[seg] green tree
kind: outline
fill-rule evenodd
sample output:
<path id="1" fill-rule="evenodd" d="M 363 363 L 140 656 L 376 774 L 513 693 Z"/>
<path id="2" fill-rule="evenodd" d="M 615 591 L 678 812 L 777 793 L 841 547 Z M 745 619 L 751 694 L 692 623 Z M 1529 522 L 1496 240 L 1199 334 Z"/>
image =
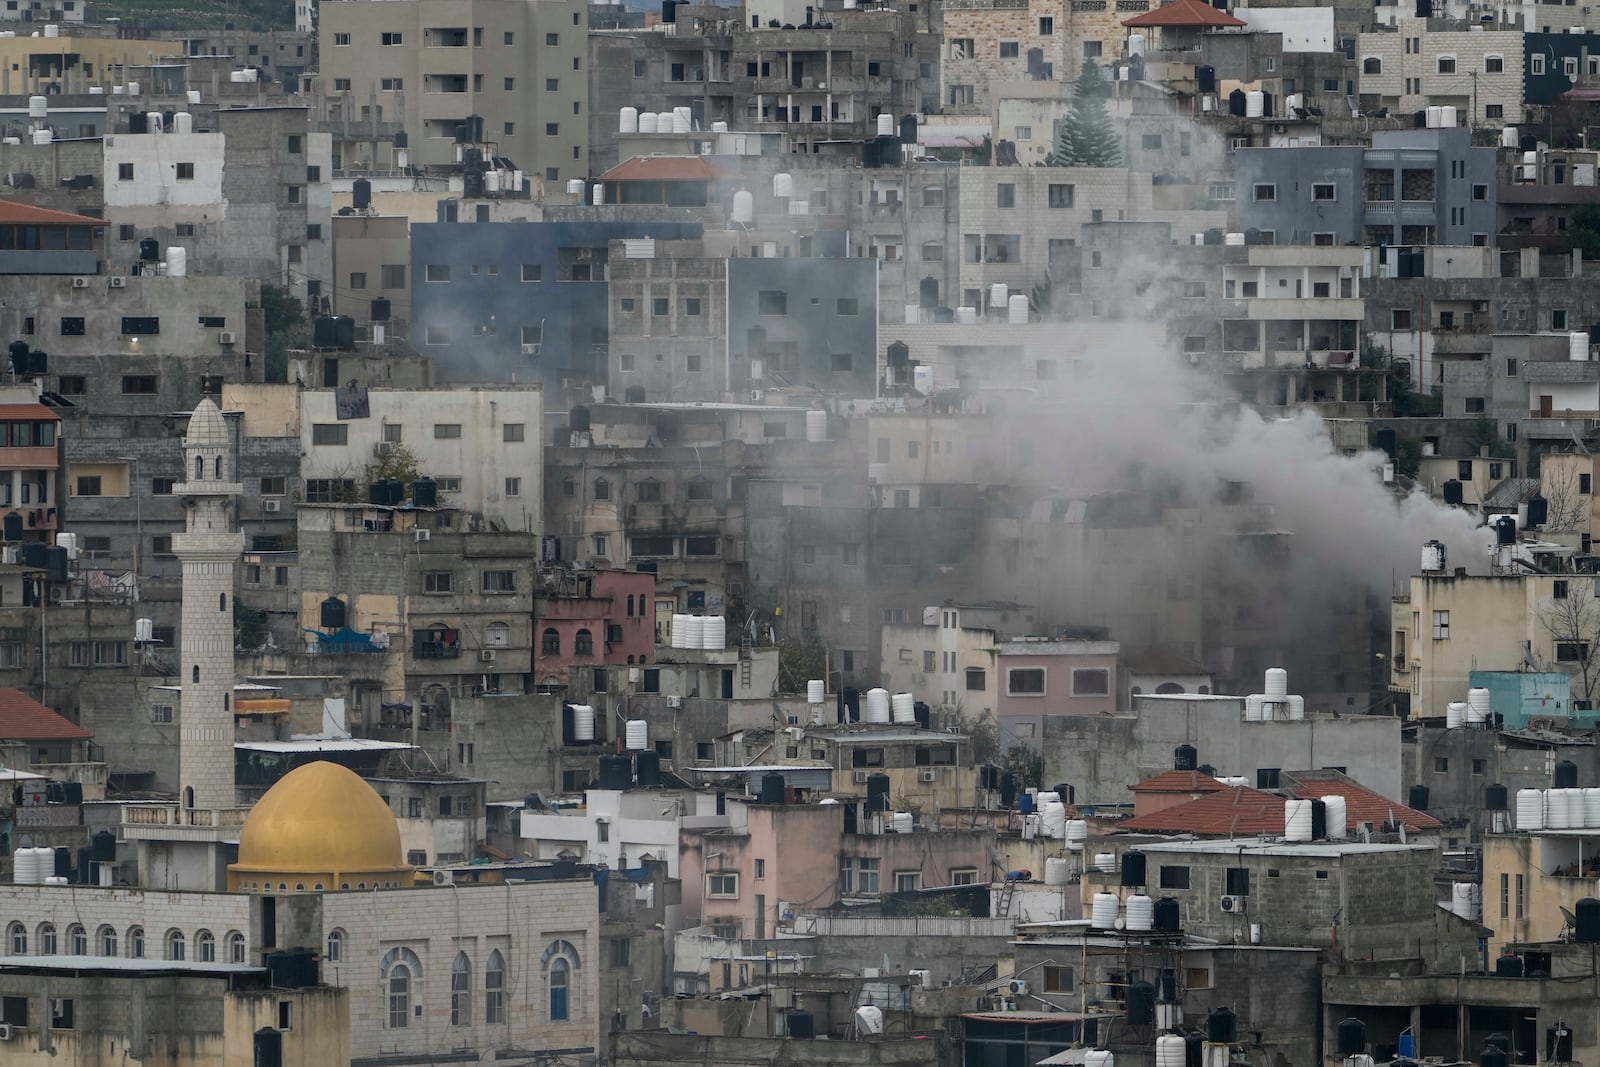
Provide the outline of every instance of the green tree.
<path id="1" fill-rule="evenodd" d="M 387 454 L 375 457 L 365 468 L 362 480 L 362 485 L 370 485 L 376 481 L 390 479 L 400 481 L 408 486 L 419 478 L 419 465 L 416 455 L 403 444 L 396 443 Z"/>
<path id="2" fill-rule="evenodd" d="M 1570 217 L 1567 232 L 1568 239 L 1572 247 L 1581 251 L 1585 259 L 1600 259 L 1600 205 L 1590 204 L 1581 204 L 1574 208 Z"/>
<path id="3" fill-rule="evenodd" d="M 285 288 L 271 285 L 263 285 L 261 289 L 261 301 L 266 339 L 265 364 L 265 379 L 270 382 L 284 382 L 287 376 L 287 352 L 292 347 L 304 345 L 307 339 L 307 323 L 304 305 Z"/>
<path id="4" fill-rule="evenodd" d="M 779 644 L 778 691 L 782 693 L 801 693 L 805 691 L 807 680 L 823 678 L 826 667 L 826 651 L 815 634 L 807 632 L 803 637 L 790 637 Z"/>
<path id="5" fill-rule="evenodd" d="M 1059 121 L 1054 146 L 1043 162 L 1047 166 L 1117 167 L 1122 163 L 1121 142 L 1106 106 L 1109 87 L 1093 60 L 1086 60 L 1075 84 L 1073 100 L 1068 113 Z"/>

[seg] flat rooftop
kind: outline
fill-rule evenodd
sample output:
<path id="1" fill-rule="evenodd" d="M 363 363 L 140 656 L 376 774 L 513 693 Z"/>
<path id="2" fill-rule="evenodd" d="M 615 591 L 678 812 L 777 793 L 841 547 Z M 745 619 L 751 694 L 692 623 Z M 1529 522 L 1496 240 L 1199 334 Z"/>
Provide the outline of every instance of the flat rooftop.
<path id="1" fill-rule="evenodd" d="M 1256 838 L 1139 842 L 1136 850 L 1146 853 L 1211 853 L 1226 855 L 1292 856 L 1310 858 L 1336 858 L 1348 855 L 1377 854 L 1397 854 L 1420 851 L 1433 851 L 1433 845 L 1414 844 L 1347 842 L 1289 842 Z"/>

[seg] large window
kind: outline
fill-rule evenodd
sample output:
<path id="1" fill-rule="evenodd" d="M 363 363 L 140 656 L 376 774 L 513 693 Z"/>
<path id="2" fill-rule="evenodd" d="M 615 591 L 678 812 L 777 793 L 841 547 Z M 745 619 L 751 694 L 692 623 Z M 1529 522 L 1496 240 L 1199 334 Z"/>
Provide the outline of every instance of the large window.
<path id="1" fill-rule="evenodd" d="M 1046 686 L 1046 670 L 1042 668 L 1010 668 L 1007 673 L 1007 695 L 1044 695 Z"/>
<path id="2" fill-rule="evenodd" d="M 576 950 L 568 941 L 558 941 L 551 944 L 544 953 L 543 966 L 548 978 L 548 995 L 549 1021 L 568 1021 L 571 1017 L 570 990 L 574 971 L 581 965 Z"/>
<path id="3" fill-rule="evenodd" d="M 738 897 L 738 874 L 734 872 L 712 872 L 707 874 L 707 884 L 706 895 L 710 897 L 731 898 Z"/>
<path id="4" fill-rule="evenodd" d="M 1190 877 L 1190 868 L 1185 865 L 1162 865 L 1159 869 L 1159 886 L 1163 889 L 1179 889 L 1186 890 L 1191 888 Z"/>
<path id="5" fill-rule="evenodd" d="M 1072 696 L 1097 696 L 1109 694 L 1109 670 L 1102 668 L 1074 669 L 1072 673 Z"/>
<path id="6" fill-rule="evenodd" d="M 451 1026 L 466 1026 L 471 1024 L 471 964 L 464 952 L 458 952 L 452 965 L 451 986 Z"/>
<path id="7" fill-rule="evenodd" d="M 506 1022 L 505 1005 L 505 966 L 503 956 L 499 950 L 495 950 L 490 954 L 485 971 L 485 1022 L 492 1024 Z"/>
<path id="8" fill-rule="evenodd" d="M 414 989 L 414 983 L 420 983 L 421 975 L 420 963 L 414 953 L 404 948 L 394 948 L 384 955 L 380 965 L 380 979 L 384 985 L 386 1000 L 385 1026 L 390 1029 L 408 1028 L 413 1012 L 413 998 L 419 990 Z"/>

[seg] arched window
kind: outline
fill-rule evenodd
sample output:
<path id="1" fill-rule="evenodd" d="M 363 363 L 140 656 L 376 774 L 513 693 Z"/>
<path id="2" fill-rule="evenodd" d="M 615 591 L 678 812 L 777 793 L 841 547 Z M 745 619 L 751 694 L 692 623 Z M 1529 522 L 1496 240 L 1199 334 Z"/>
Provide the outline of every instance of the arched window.
<path id="1" fill-rule="evenodd" d="M 197 958 L 198 962 L 207 963 L 216 963 L 216 952 L 214 935 L 206 930 L 201 930 L 196 934 Z"/>
<path id="2" fill-rule="evenodd" d="M 69 950 L 68 954 L 81 956 L 88 955 L 88 937 L 85 928 L 77 923 L 68 927 L 67 938 Z"/>
<path id="3" fill-rule="evenodd" d="M 604 478 L 598 478 L 594 484 L 594 500 L 610 500 L 610 484 L 608 480 Z"/>
<path id="4" fill-rule="evenodd" d="M 118 934 L 114 927 L 108 925 L 104 925 L 99 928 L 97 939 L 99 943 L 99 952 L 102 957 L 115 957 L 119 956 Z"/>
<path id="5" fill-rule="evenodd" d="M 574 646 L 574 656 L 592 656 L 594 651 L 593 646 L 593 634 L 588 628 L 581 628 L 575 633 Z"/>
<path id="6" fill-rule="evenodd" d="M 1210 695 L 1211 689 L 1209 685 L 1201 685 L 1198 689 L 1198 693 L 1202 695 Z"/>
<path id="7" fill-rule="evenodd" d="M 1172 695 L 1184 693 L 1182 686 L 1176 683 L 1169 682 L 1159 685 L 1155 691 L 1157 695 Z"/>
<path id="8" fill-rule="evenodd" d="M 392 1029 L 407 1028 L 413 1013 L 413 1003 L 420 1000 L 421 967 L 416 955 L 406 948 L 394 948 L 384 955 L 380 965 L 380 979 L 383 984 L 386 1000 L 385 1027 Z"/>
<path id="9" fill-rule="evenodd" d="M 1365 56 L 1362 60 L 1362 73 L 1365 75 L 1382 75 L 1382 58 L 1375 56 Z"/>
<path id="10" fill-rule="evenodd" d="M 546 628 L 541 634 L 541 654 L 547 656 L 560 656 L 560 634 L 555 628 Z"/>
<path id="11" fill-rule="evenodd" d="M 8 928 L 8 941 L 10 953 L 17 956 L 26 955 L 28 951 L 28 936 L 25 926 L 19 922 L 12 922 Z"/>
<path id="12" fill-rule="evenodd" d="M 186 958 L 184 934 L 180 930 L 174 929 L 168 932 L 166 936 L 166 958 L 171 961 L 182 961 Z"/>
<path id="13" fill-rule="evenodd" d="M 452 965 L 451 986 L 451 1026 L 467 1026 L 471 1024 L 471 963 L 464 952 L 458 952 Z"/>
<path id="14" fill-rule="evenodd" d="M 506 1022 L 505 999 L 505 969 L 504 958 L 499 950 L 495 950 L 490 953 L 485 972 L 485 1022 L 492 1024 Z"/>
<path id="15" fill-rule="evenodd" d="M 215 459 L 214 465 L 215 479 L 221 481 L 224 475 L 223 466 L 224 462 L 223 457 L 219 455 Z"/>
<path id="16" fill-rule="evenodd" d="M 491 648 L 502 648 L 509 647 L 511 640 L 511 628 L 506 622 L 490 622 L 485 629 L 485 645 Z"/>
<path id="17" fill-rule="evenodd" d="M 43 923 L 37 928 L 38 952 L 45 955 L 54 955 L 57 951 L 57 931 L 52 923 Z"/>
<path id="18" fill-rule="evenodd" d="M 329 932 L 327 939 L 325 958 L 328 963 L 336 963 L 341 962 L 346 935 L 341 929 L 336 929 Z"/>
<path id="19" fill-rule="evenodd" d="M 634 613 L 634 596 L 630 594 L 627 598 L 626 603 L 626 613 L 630 618 Z"/>
<path id="20" fill-rule="evenodd" d="M 246 955 L 246 943 L 244 935 L 238 931 L 230 931 L 226 936 L 229 962 L 235 964 L 243 964 L 247 962 Z"/>
<path id="21" fill-rule="evenodd" d="M 204 458 L 200 456 L 196 456 L 195 461 L 195 478 L 198 480 L 204 480 Z"/>
<path id="22" fill-rule="evenodd" d="M 145 934 L 142 926 L 134 926 L 129 929 L 127 936 L 129 958 L 142 959 L 145 955 Z"/>
<path id="23" fill-rule="evenodd" d="M 185 787 L 183 792 L 184 806 L 187 809 L 193 809 L 195 805 L 195 796 L 193 787 Z"/>
<path id="24" fill-rule="evenodd" d="M 192 682 L 197 684 L 200 679 L 200 669 L 197 663 L 192 668 Z"/>
<path id="25" fill-rule="evenodd" d="M 219 612 L 227 612 L 227 595 L 224 593 L 219 593 Z"/>
<path id="26" fill-rule="evenodd" d="M 571 1017 L 570 993 L 573 974 L 579 965 L 579 956 L 570 942 L 559 940 L 550 944 L 544 952 L 541 964 L 547 975 L 549 1016 L 549 1021 L 568 1021 Z"/>

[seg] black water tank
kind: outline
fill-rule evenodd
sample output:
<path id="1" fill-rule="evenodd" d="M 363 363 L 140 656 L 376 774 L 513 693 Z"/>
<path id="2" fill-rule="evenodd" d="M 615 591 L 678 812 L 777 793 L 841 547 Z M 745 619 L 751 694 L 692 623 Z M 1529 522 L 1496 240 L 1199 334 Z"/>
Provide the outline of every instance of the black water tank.
<path id="1" fill-rule="evenodd" d="M 983 790 L 994 790 L 999 788 L 999 769 L 991 764 L 983 764 L 978 767 L 979 788 Z"/>
<path id="2" fill-rule="evenodd" d="M 335 347 L 340 350 L 347 351 L 353 351 L 356 347 L 356 329 L 354 317 L 346 315 L 334 316 L 333 323 Z"/>
<path id="3" fill-rule="evenodd" d="M 397 149 L 407 148 L 409 143 L 408 134 L 405 130 L 401 130 L 395 132 L 392 138 L 392 146 Z"/>
<path id="4" fill-rule="evenodd" d="M 1154 905 L 1154 915 L 1153 928 L 1157 931 L 1171 933 L 1181 932 L 1181 908 L 1176 898 L 1164 897 L 1157 900 Z"/>
<path id="5" fill-rule="evenodd" d="M 77 866 L 73 880 L 73 884 L 90 884 L 94 882 L 94 876 L 92 854 L 92 849 L 88 847 L 79 847 L 77 851 Z"/>
<path id="6" fill-rule="evenodd" d="M 1337 1050 L 1339 1055 L 1347 1057 L 1366 1053 L 1366 1026 L 1360 1019 L 1348 1018 L 1339 1023 L 1337 1029 Z"/>
<path id="7" fill-rule="evenodd" d="M 1149 1025 L 1153 1024 L 1155 1017 L 1156 989 L 1152 983 L 1140 979 L 1129 984 L 1126 991 L 1126 1016 L 1128 1024 L 1132 1026 Z"/>
<path id="8" fill-rule="evenodd" d="M 1562 1023 L 1547 1028 L 1546 1039 L 1546 1060 L 1550 1063 L 1570 1063 L 1573 1058 L 1573 1041 L 1571 1028 Z"/>
<path id="9" fill-rule="evenodd" d="M 367 211 L 371 206 L 371 182 L 364 178 L 357 178 L 352 184 L 352 206 L 358 211 Z"/>
<path id="10" fill-rule="evenodd" d="M 876 813 L 889 811 L 890 785 L 890 779 L 888 775 L 880 773 L 868 775 L 866 784 L 867 788 L 865 813 L 869 815 Z"/>
<path id="11" fill-rule="evenodd" d="M 23 565 L 31 569 L 44 570 L 48 565 L 48 547 L 42 543 L 29 541 L 22 545 L 21 557 Z"/>
<path id="12" fill-rule="evenodd" d="M 64 798 L 64 803 L 71 805 L 80 805 L 83 801 L 83 788 L 80 782 L 68 782 L 63 784 Z"/>
<path id="13" fill-rule="evenodd" d="M 160 249 L 159 242 L 154 238 L 148 237 L 140 240 L 139 247 L 139 259 L 144 262 L 157 262 L 160 257 Z"/>
<path id="14" fill-rule="evenodd" d="M 591 415 L 589 407 L 579 405 L 572 408 L 569 414 L 569 427 L 572 431 L 579 432 L 589 431 L 591 427 Z"/>
<path id="15" fill-rule="evenodd" d="M 1203 65 L 1196 68 L 1197 90 L 1201 93 L 1211 93 L 1216 91 L 1216 82 L 1215 67 L 1208 65 Z"/>
<path id="16" fill-rule="evenodd" d="M 1425 785 L 1417 784 L 1411 786 L 1408 791 L 1408 806 L 1419 812 L 1427 812 L 1429 805 L 1429 788 Z"/>
<path id="17" fill-rule="evenodd" d="M 267 970 L 270 986 L 278 988 L 292 988 L 294 984 L 294 964 L 289 953 L 280 951 L 266 954 L 263 963 Z"/>
<path id="18" fill-rule="evenodd" d="M 334 321 L 333 317 L 328 315 L 318 315 L 313 320 L 313 347 L 325 349 L 336 348 L 337 342 Z"/>
<path id="19" fill-rule="evenodd" d="M 406 492 L 405 483 L 398 479 L 389 478 L 380 480 L 379 485 L 383 504 L 390 506 L 398 506 L 404 503 Z"/>
<path id="20" fill-rule="evenodd" d="M 1600 899 L 1590 897 L 1580 899 L 1574 906 L 1574 936 L 1577 941 L 1585 943 L 1600 943 Z"/>
<path id="21" fill-rule="evenodd" d="M 627 790 L 631 784 L 632 772 L 631 761 L 628 756 L 610 754 L 599 757 L 599 788 L 609 790 Z"/>
<path id="22" fill-rule="evenodd" d="M 1506 811 L 1508 806 L 1508 790 L 1504 785 L 1492 784 L 1485 788 L 1484 809 L 1491 811 Z"/>
<path id="23" fill-rule="evenodd" d="M 1560 789 L 1578 788 L 1578 768 L 1574 762 L 1567 760 L 1561 760 L 1555 763 L 1552 787 Z"/>
<path id="24" fill-rule="evenodd" d="M 18 374 L 26 373 L 30 364 L 29 355 L 29 344 L 24 341 L 18 340 L 10 343 L 8 347 L 8 353 L 11 369 Z"/>
<path id="25" fill-rule="evenodd" d="M 1427 115 L 1426 110 L 1420 110 L 1413 113 L 1412 119 L 1413 121 L 1413 128 L 1421 129 L 1426 127 Z"/>
<path id="26" fill-rule="evenodd" d="M 329 596 L 321 601 L 319 607 L 319 620 L 320 628 L 326 630 L 339 630 L 345 627 L 346 621 L 346 606 L 344 601 L 334 596 Z"/>
<path id="27" fill-rule="evenodd" d="M 48 373 L 49 367 L 49 357 L 45 351 L 33 350 L 29 354 L 26 372 L 33 375 L 43 375 Z"/>
<path id="28" fill-rule="evenodd" d="M 1274 790 L 1280 787 L 1280 768 L 1258 768 L 1256 776 L 1258 790 Z"/>
<path id="29" fill-rule="evenodd" d="M 1496 534 L 1496 540 L 1499 545 L 1511 545 L 1516 543 L 1517 537 L 1517 529 L 1516 520 L 1510 516 L 1501 516 L 1493 523 Z"/>
<path id="30" fill-rule="evenodd" d="M 1198 773 L 1211 777 L 1216 777 L 1216 770 L 1215 766 L 1208 764 L 1201 764 L 1197 769 Z"/>
<path id="31" fill-rule="evenodd" d="M 10 512 L 5 515 L 0 527 L 3 527 L 3 539 L 8 542 L 19 541 L 24 537 L 24 521 L 20 513 Z"/>
<path id="32" fill-rule="evenodd" d="M 1175 970 L 1169 968 L 1161 971 L 1157 977 L 1156 985 L 1158 1002 L 1166 1004 L 1176 1003 L 1177 997 L 1177 986 Z"/>
<path id="33" fill-rule="evenodd" d="M 1508 952 L 1497 958 L 1495 966 L 1495 976 L 1505 978 L 1522 978 L 1524 973 L 1524 965 L 1522 957 L 1514 953 Z"/>
<path id="34" fill-rule="evenodd" d="M 1311 812 L 1312 816 L 1312 840 L 1325 840 L 1327 836 L 1326 802 L 1320 799 L 1313 799 Z"/>
<path id="35" fill-rule="evenodd" d="M 940 284 L 937 278 L 930 274 L 924 277 L 919 283 L 919 303 L 922 308 L 928 309 L 939 307 L 939 298 Z"/>
<path id="36" fill-rule="evenodd" d="M 147 113 L 140 111 L 128 114 L 128 133 L 133 134 L 145 134 L 150 132 Z"/>
<path id="37" fill-rule="evenodd" d="M 95 833 L 91 838 L 92 859 L 96 862 L 116 862 L 116 835 L 110 831 L 103 830 Z"/>
<path id="38" fill-rule="evenodd" d="M 1141 887 L 1146 885 L 1146 859 L 1144 854 L 1136 849 L 1130 849 L 1122 854 L 1120 884 L 1124 887 Z"/>
<path id="39" fill-rule="evenodd" d="M 319 957 L 316 951 L 308 948 L 295 947 L 290 954 L 296 987 L 303 988 L 315 987 L 320 984 L 319 965 Z"/>
<path id="40" fill-rule="evenodd" d="M 1510 1062 L 1508 1053 L 1498 1047 L 1486 1046 L 1481 1052 L 1479 1058 L 1479 1067 L 1509 1067 Z M 1419 0 L 1419 5 L 1424 2 L 1427 0 Z"/>
<path id="41" fill-rule="evenodd" d="M 562 710 L 562 746 L 571 746 L 575 744 L 574 714 L 572 705 L 563 703 Z"/>
<path id="42" fill-rule="evenodd" d="M 369 321 L 376 323 L 384 323 L 390 320 L 392 312 L 391 301 L 385 297 L 380 297 L 370 300 Z"/>
<path id="43" fill-rule="evenodd" d="M 660 763 L 660 756 L 654 751 L 647 750 L 636 753 L 636 773 L 638 784 L 642 787 L 659 787 L 662 782 Z"/>
<path id="44" fill-rule="evenodd" d="M 70 878 L 73 865 L 73 856 L 72 849 L 65 847 L 57 847 L 54 851 L 53 862 L 54 860 L 53 873 L 56 877 Z"/>
<path id="45" fill-rule="evenodd" d="M 1417 18 L 1428 18 L 1432 17 L 1433 11 L 1433 5 L 1432 0 L 1416 0 L 1415 9 L 1415 14 Z"/>
<path id="46" fill-rule="evenodd" d="M 1001 807 L 1007 810 L 1012 809 L 1015 805 L 1018 792 L 1018 778 L 1013 772 L 1006 772 L 1001 775 L 999 784 Z"/>
<path id="47" fill-rule="evenodd" d="M 661 8 L 661 24 L 674 24 L 676 20 L 676 10 L 679 5 L 679 0 L 663 0 Z"/>
<path id="48" fill-rule="evenodd" d="M 1246 113 L 1246 93 L 1240 89 L 1235 89 L 1228 95 L 1228 111 L 1231 116 L 1244 117 Z"/>
<path id="49" fill-rule="evenodd" d="M 69 577 L 69 556 L 66 548 L 59 546 L 49 546 L 46 555 L 46 573 L 49 580 L 55 582 L 66 582 Z"/>
<path id="50" fill-rule="evenodd" d="M 918 136 L 918 120 L 915 114 L 907 114 L 902 116 L 899 122 L 899 139 L 904 144 L 916 144 Z"/>
<path id="51" fill-rule="evenodd" d="M 815 1037 L 813 1016 L 811 1012 L 804 1010 L 790 1008 L 785 1013 L 786 1026 L 789 1037 L 797 1039 L 811 1039 Z"/>
<path id="52" fill-rule="evenodd" d="M 759 789 L 758 802 L 763 804 L 782 805 L 785 801 L 785 777 L 781 774 L 769 773 L 762 776 Z"/>
<path id="53" fill-rule="evenodd" d="M 1524 973 L 1526 977 L 1549 977 L 1551 970 L 1552 953 L 1547 952 L 1527 951 L 1522 954 L 1524 962 Z"/>
<path id="54" fill-rule="evenodd" d="M 1494 1047 L 1508 1054 L 1512 1053 L 1512 1041 L 1508 1034 L 1501 1032 L 1496 1032 L 1488 1035 L 1485 1039 L 1485 1048 Z"/>
<path id="55" fill-rule="evenodd" d="M 1443 499 L 1446 504 L 1452 506 L 1460 506 L 1463 502 L 1464 497 L 1462 483 L 1454 478 L 1443 482 Z"/>
<path id="56" fill-rule="evenodd" d="M 264 1027 L 254 1033 L 253 1044 L 253 1060 L 252 1067 L 283 1067 L 282 1046 L 282 1035 L 280 1031 L 271 1027 Z"/>
<path id="57" fill-rule="evenodd" d="M 1397 449 L 1397 435 L 1394 429 L 1387 427 L 1377 429 L 1375 436 L 1376 447 L 1385 453 L 1391 461 L 1395 460 Z"/>
<path id="58" fill-rule="evenodd" d="M 930 705 L 923 701 L 914 701 L 913 707 L 914 719 L 918 728 L 924 730 L 932 730 Z"/>
<path id="59" fill-rule="evenodd" d="M 1226 1007 L 1220 1007 L 1213 1010 L 1207 1017 L 1206 1032 L 1207 1040 L 1214 1044 L 1232 1044 L 1237 1038 L 1237 1018 L 1234 1012 Z"/>
<path id="60" fill-rule="evenodd" d="M 1541 495 L 1536 494 L 1527 501 L 1527 521 L 1530 526 L 1539 527 L 1546 525 L 1548 521 L 1549 511 L 1548 500 Z"/>
<path id="61" fill-rule="evenodd" d="M 1206 1035 L 1198 1031 L 1195 1031 L 1185 1035 L 1185 1067 L 1204 1067 L 1204 1059 Z"/>
<path id="62" fill-rule="evenodd" d="M 411 483 L 411 499 L 414 507 L 432 507 L 437 505 L 438 498 L 437 491 L 437 483 L 432 477 L 422 476 Z"/>
<path id="63" fill-rule="evenodd" d="M 1174 750 L 1174 757 L 1173 766 L 1175 770 L 1184 771 L 1191 771 L 1196 769 L 1198 765 L 1198 755 L 1197 750 L 1193 745 L 1184 744 L 1177 746 Z"/>

